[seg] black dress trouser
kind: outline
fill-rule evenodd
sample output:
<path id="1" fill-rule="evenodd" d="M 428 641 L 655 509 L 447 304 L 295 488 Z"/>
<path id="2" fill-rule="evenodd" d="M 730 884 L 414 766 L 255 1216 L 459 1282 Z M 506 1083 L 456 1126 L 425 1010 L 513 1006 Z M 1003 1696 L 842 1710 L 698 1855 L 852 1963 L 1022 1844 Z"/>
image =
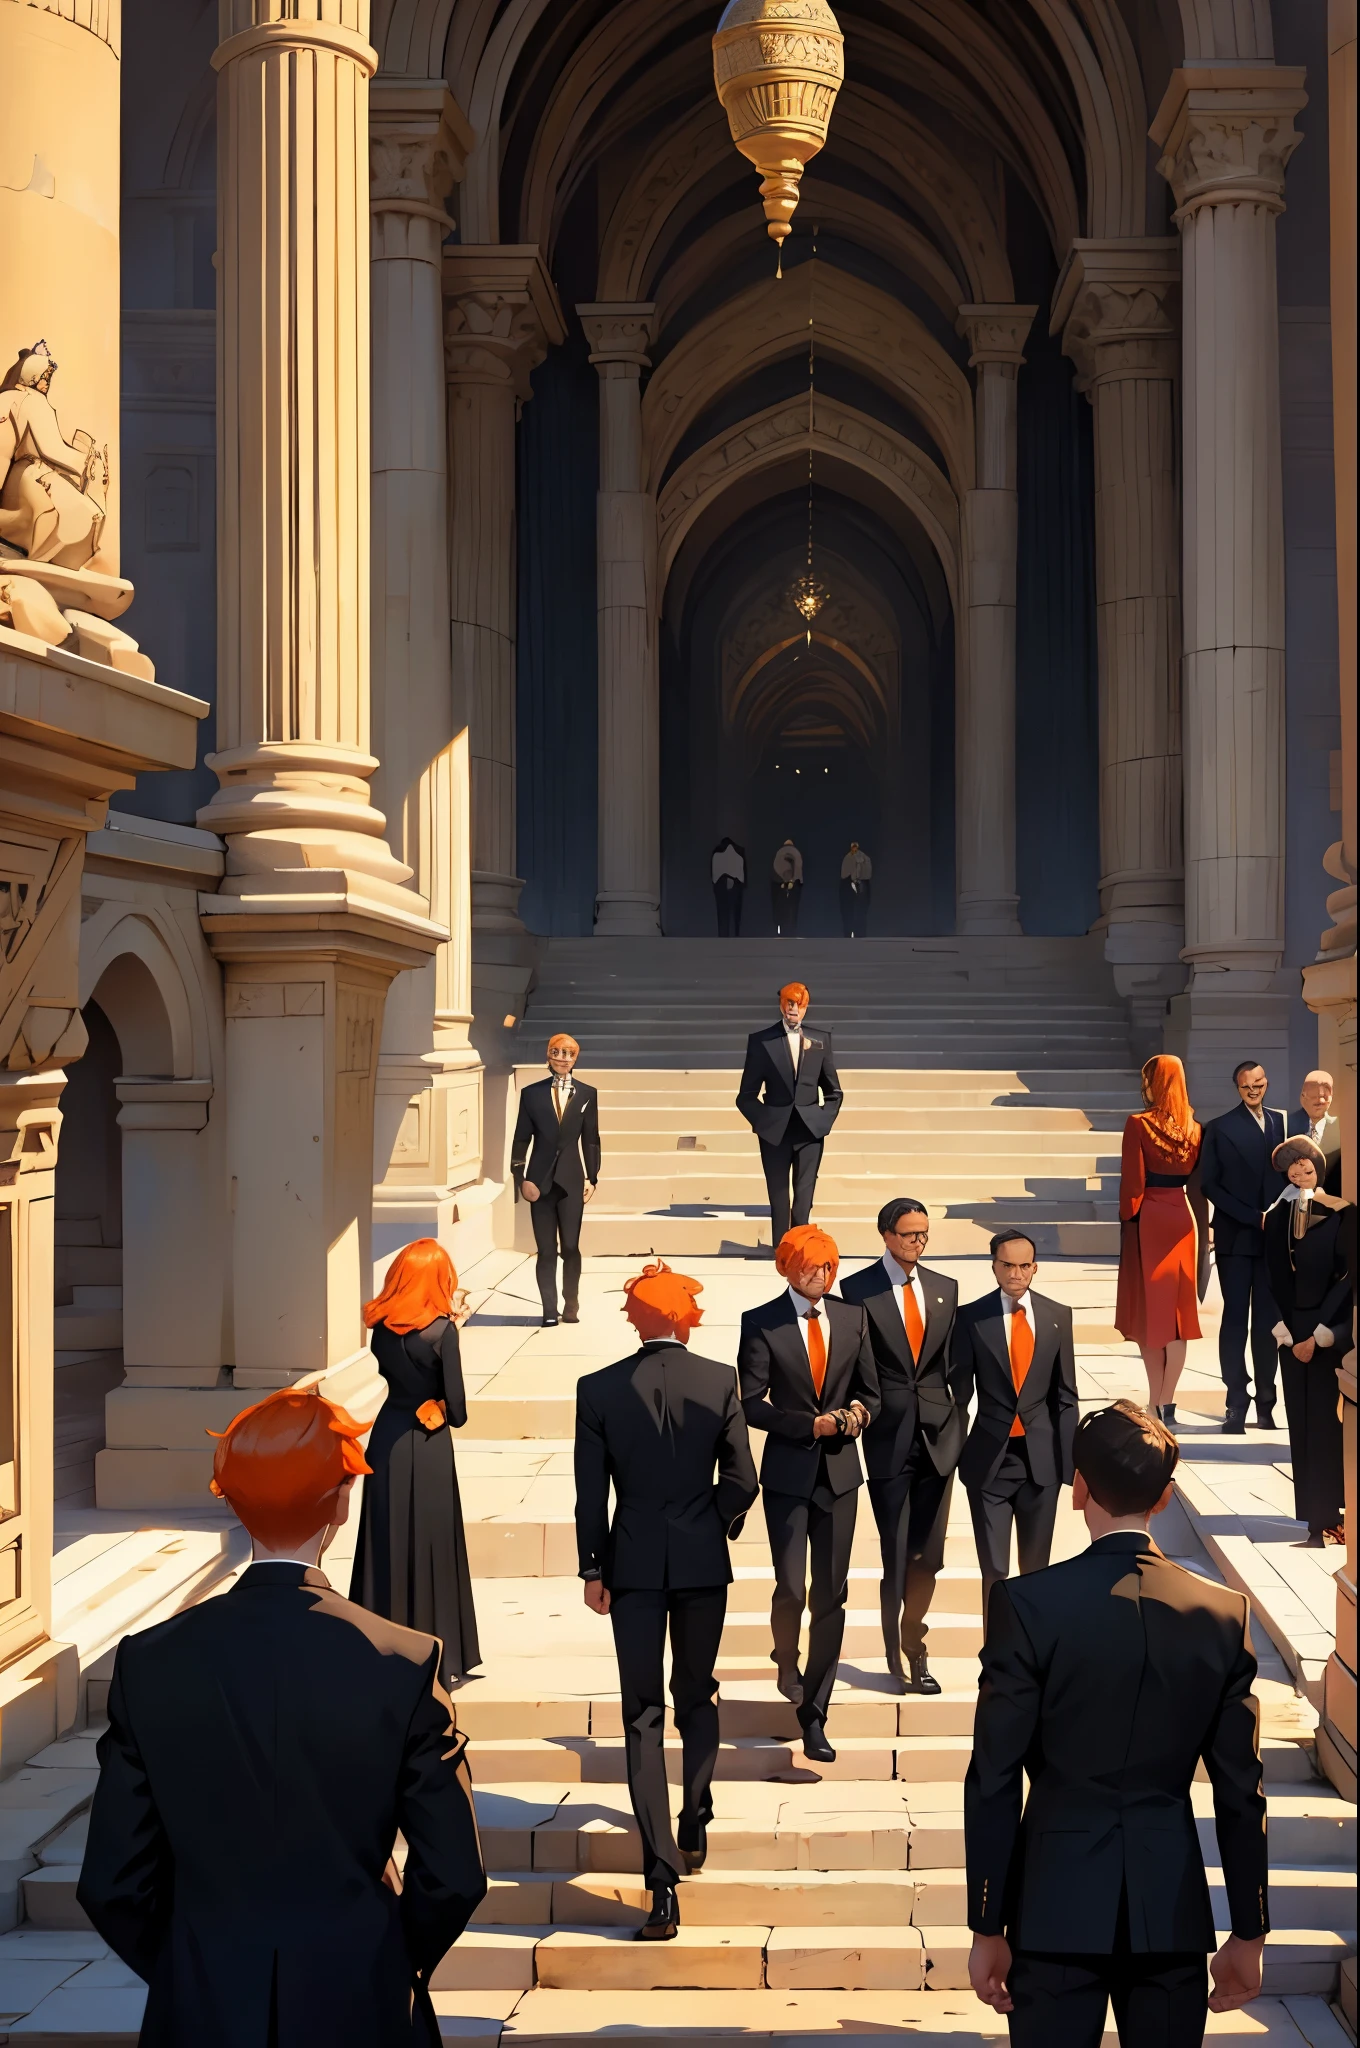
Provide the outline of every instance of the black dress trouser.
<path id="1" fill-rule="evenodd" d="M 714 892 L 718 932 L 721 937 L 734 937 L 740 934 L 743 894 L 743 885 L 729 878 L 714 883 Z"/>
<path id="2" fill-rule="evenodd" d="M 803 1609 L 807 1602 L 810 1618 L 800 1722 L 826 1717 L 843 1639 L 850 1564 L 856 1517 L 857 1488 L 837 1496 L 821 1481 L 810 1500 L 764 1491 L 762 1497 L 776 1583 L 771 1609 L 772 1657 L 781 1673 L 797 1670 Z M 808 1559 L 811 1563 L 811 1590 L 808 1599 Z"/>
<path id="3" fill-rule="evenodd" d="M 1278 1349 L 1272 1328 L 1280 1316 L 1271 1293 L 1264 1255 L 1216 1254 L 1215 1262 L 1224 1305 L 1219 1337 L 1220 1372 L 1226 1388 L 1226 1408 L 1244 1415 L 1251 1397 L 1248 1387 L 1246 1356 L 1249 1322 L 1252 1363 L 1252 1389 L 1258 1407 L 1275 1405 Z"/>
<path id="4" fill-rule="evenodd" d="M 909 1657 L 923 1652 L 928 1631 L 926 1618 L 943 1564 L 953 1473 L 940 1474 L 931 1460 L 923 1435 L 917 1429 L 902 1471 L 885 1480 L 868 1480 L 869 1494 L 879 1536 L 882 1567 L 880 1601 L 885 1651 L 890 1666 L 903 1654 Z"/>
<path id="5" fill-rule="evenodd" d="M 1016 1538 L 1019 1568 L 1022 1574 L 1048 1567 L 1060 1489 L 1058 1484 L 1042 1485 L 1033 1479 L 1024 1437 L 1011 1439 L 999 1467 L 985 1485 L 967 1489 L 982 1582 L 982 1610 L 985 1623 L 991 1587 L 1009 1576 L 1012 1530 Z"/>
<path id="6" fill-rule="evenodd" d="M 1047 1955 L 1017 1951 L 1007 1980 L 1014 2007 L 1008 2021 L 1012 2048 L 1100 2048 L 1111 2003 L 1121 2048 L 1202 2048 L 1208 2009 L 1207 1957 L 1204 1953 L 1180 1954 Z"/>
<path id="7" fill-rule="evenodd" d="M 562 1266 L 562 1290 L 566 1305 L 572 1309 L 578 1304 L 581 1269 L 580 1235 L 584 1209 L 584 1186 L 567 1191 L 555 1184 L 541 1192 L 530 1208 L 537 1253 L 536 1276 L 545 1315 L 556 1316 L 558 1311 L 557 1290 L 557 1261 L 560 1244 Z"/>
<path id="8" fill-rule="evenodd" d="M 776 1247 L 789 1228 L 807 1224 L 810 1220 L 824 1141 L 809 1132 L 799 1116 L 792 1114 L 783 1138 L 777 1142 L 760 1139 L 761 1156 L 771 1213 L 772 1244 Z"/>
<path id="9" fill-rule="evenodd" d="M 687 1589 L 619 1589 L 611 1592 L 610 1613 L 619 1670 L 626 1767 L 631 1801 L 642 1839 L 644 1877 L 650 1889 L 674 1883 L 684 1866 L 673 1829 L 664 1747 L 665 1725 L 664 1653 L 668 1627 L 672 1654 L 671 1692 L 682 1748 L 683 1818 L 706 1823 L 712 1816 L 711 1782 L 719 1748 L 719 1717 L 715 1671 L 727 1605 L 727 1585 Z"/>

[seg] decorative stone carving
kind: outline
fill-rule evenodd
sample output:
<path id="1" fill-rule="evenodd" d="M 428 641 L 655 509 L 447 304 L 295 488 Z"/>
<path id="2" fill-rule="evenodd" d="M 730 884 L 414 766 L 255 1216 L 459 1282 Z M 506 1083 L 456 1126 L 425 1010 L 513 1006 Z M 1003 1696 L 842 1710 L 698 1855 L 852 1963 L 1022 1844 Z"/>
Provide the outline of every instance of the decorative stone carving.
<path id="1" fill-rule="evenodd" d="M 0 626 L 9 626 L 14 630 L 53 646 L 64 645 L 73 629 L 44 585 L 30 578 L 0 574 Z"/>
<path id="2" fill-rule="evenodd" d="M 1251 203 L 1282 212 L 1285 169 L 1301 138 L 1292 118 L 1307 103 L 1302 67 L 1187 68 L 1174 76 L 1151 132 L 1163 152 L 1157 168 L 1171 186 L 1178 205 L 1177 224 L 1204 204 Z"/>
<path id="3" fill-rule="evenodd" d="M 780 246 L 787 237 L 798 200 L 800 179 L 807 162 L 824 146 L 835 101 L 844 76 L 844 39 L 827 0 L 729 0 L 713 39 L 715 85 L 737 147 L 762 174 L 761 190 L 770 237 Z"/>
<path id="4" fill-rule="evenodd" d="M 0 542 L 33 562 L 51 562 L 76 569 L 98 564 L 99 546 L 107 515 L 109 461 L 107 444 L 99 446 L 88 431 L 78 428 L 67 443 L 48 392 L 58 366 L 42 339 L 20 353 L 0 386 Z"/>
<path id="5" fill-rule="evenodd" d="M 549 342 L 564 339 L 564 332 L 552 332 L 534 299 L 520 292 L 487 286 L 464 291 L 448 302 L 445 325 L 445 363 L 449 382 L 461 386 L 473 384 L 508 385 L 521 405 L 531 397 L 531 373 L 545 358 Z"/>
<path id="6" fill-rule="evenodd" d="M 1025 360 L 1023 349 L 1038 306 L 968 304 L 959 307 L 955 330 L 969 341 L 970 349 L 969 367 L 995 363 L 1021 366 Z"/>

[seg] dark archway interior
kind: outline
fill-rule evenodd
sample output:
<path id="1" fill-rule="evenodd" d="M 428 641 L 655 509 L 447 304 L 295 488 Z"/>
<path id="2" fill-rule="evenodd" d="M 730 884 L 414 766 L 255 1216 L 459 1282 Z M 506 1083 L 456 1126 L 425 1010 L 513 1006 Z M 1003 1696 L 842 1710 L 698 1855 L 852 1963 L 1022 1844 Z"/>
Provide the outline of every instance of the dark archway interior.
<path id="1" fill-rule="evenodd" d="M 839 871 L 851 839 L 871 853 L 878 881 L 872 929 L 883 934 L 948 930 L 953 905 L 953 631 L 948 609 L 901 541 L 872 510 L 818 481 L 814 489 L 814 568 L 828 595 L 809 636 L 789 594 L 807 555 L 807 487 L 786 489 L 757 506 L 734 527 L 687 541 L 670 582 L 661 648 L 663 920 L 671 933 L 708 934 L 715 928 L 708 859 L 719 838 L 730 833 L 746 850 L 749 877 L 743 929 L 754 936 L 772 930 L 769 879 L 775 848 L 792 836 L 805 857 L 802 931 L 827 936 L 840 932 Z"/>

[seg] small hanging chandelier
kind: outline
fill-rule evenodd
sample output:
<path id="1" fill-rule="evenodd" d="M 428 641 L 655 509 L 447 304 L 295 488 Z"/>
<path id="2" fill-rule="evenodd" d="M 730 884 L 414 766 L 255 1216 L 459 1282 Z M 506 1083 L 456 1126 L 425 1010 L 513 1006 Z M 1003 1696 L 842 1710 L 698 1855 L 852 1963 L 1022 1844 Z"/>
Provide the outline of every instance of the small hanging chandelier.
<path id="1" fill-rule="evenodd" d="M 818 230 L 813 228 L 812 259 L 809 266 L 808 451 L 807 552 L 806 569 L 795 580 L 789 593 L 792 604 L 804 621 L 807 634 L 807 645 L 811 645 L 813 624 L 829 598 L 830 590 L 814 572 L 814 484 L 813 455 L 815 436 L 815 270 Z"/>
<path id="2" fill-rule="evenodd" d="M 809 567 L 795 581 L 791 593 L 793 605 L 803 618 L 809 629 L 810 639 L 810 628 L 825 604 L 830 594 L 826 586 L 816 576 L 811 567 L 811 551 L 809 548 Z"/>
<path id="3" fill-rule="evenodd" d="M 761 190 L 770 237 L 780 246 L 790 232 L 790 222 L 798 204 L 800 178 L 807 162 L 825 146 L 835 99 L 844 78 L 844 38 L 827 0 L 728 0 L 713 39 L 715 85 L 737 148 L 762 175 Z"/>

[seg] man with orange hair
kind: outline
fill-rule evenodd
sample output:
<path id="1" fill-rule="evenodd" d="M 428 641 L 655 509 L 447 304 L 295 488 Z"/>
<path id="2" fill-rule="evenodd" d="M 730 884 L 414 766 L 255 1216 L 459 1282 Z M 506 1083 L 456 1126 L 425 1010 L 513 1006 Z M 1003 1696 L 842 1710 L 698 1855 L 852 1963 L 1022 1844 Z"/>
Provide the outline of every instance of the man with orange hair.
<path id="1" fill-rule="evenodd" d="M 557 1267 L 559 1248 L 562 1262 L 563 1319 L 572 1324 L 579 1320 L 580 1236 L 585 1204 L 593 1198 L 601 1167 L 597 1090 L 573 1076 L 580 1049 L 571 1035 L 560 1031 L 550 1038 L 547 1048 L 549 1078 L 529 1085 L 522 1091 L 510 1162 L 517 1196 L 530 1204 L 537 1253 L 536 1270 L 545 1328 L 558 1324 Z"/>
<path id="2" fill-rule="evenodd" d="M 803 1023 L 811 998 L 804 984 L 792 981 L 779 991 L 780 1018 L 773 1026 L 750 1034 L 736 1106 L 759 1140 L 771 1214 L 771 1244 L 777 1246 L 789 1229 L 809 1223 L 825 1138 L 833 1126 L 844 1098 L 828 1031 L 804 1032 Z"/>
<path id="3" fill-rule="evenodd" d="M 432 1972 L 486 1893 L 463 1741 L 438 1677 L 440 1644 L 340 1599 L 317 1566 L 329 1540 L 347 1517 L 355 1476 L 368 1470 L 358 1442 L 363 1427 L 319 1394 L 283 1389 L 239 1415 L 217 1443 L 213 1486 L 251 1533 L 255 1559 L 233 1588 L 119 1644 L 78 1901 L 112 1950 L 148 1984 L 142 2047 L 301 2048 L 434 2048 L 441 2037 L 428 1990 Z M 390 1862 L 398 1833 L 408 1845 L 403 1878 Z"/>
<path id="4" fill-rule="evenodd" d="M 815 1762 L 836 1760 L 824 1729 L 843 1636 L 857 1491 L 864 1481 L 855 1440 L 880 1412 L 880 1390 L 865 1308 L 831 1296 L 840 1257 L 831 1237 L 806 1225 L 789 1231 L 777 1246 L 776 1268 L 788 1284 L 776 1299 L 742 1315 L 738 1359 L 742 1404 L 750 1428 L 766 1431 L 760 1476 L 776 1583 L 770 1614 L 778 1688 L 797 1707 L 805 1754 Z M 798 1672 L 799 1639 L 811 1556 L 810 1622 L 806 1668 Z"/>
<path id="5" fill-rule="evenodd" d="M 728 1549 L 757 1493 L 756 1477 L 733 1369 L 687 1351 L 690 1333 L 700 1320 L 699 1284 L 657 1262 L 625 1285 L 625 1313 L 642 1343 L 639 1351 L 578 1381 L 575 1447 L 577 1539 L 586 1605 L 612 1622 L 618 1662 L 630 1797 L 642 1836 L 644 1872 L 654 1905 L 639 1939 L 672 1939 L 679 1925 L 677 1877 L 703 1865 L 719 1734 L 715 1671 L 732 1572 Z M 664 1752 L 665 1696 L 663 1660 L 668 1628 L 672 1655 L 671 1693 L 683 1752 L 683 1802 L 677 1831 L 672 1825 Z M 608 1513 L 611 1482 L 616 1500 L 612 1524 Z"/>

